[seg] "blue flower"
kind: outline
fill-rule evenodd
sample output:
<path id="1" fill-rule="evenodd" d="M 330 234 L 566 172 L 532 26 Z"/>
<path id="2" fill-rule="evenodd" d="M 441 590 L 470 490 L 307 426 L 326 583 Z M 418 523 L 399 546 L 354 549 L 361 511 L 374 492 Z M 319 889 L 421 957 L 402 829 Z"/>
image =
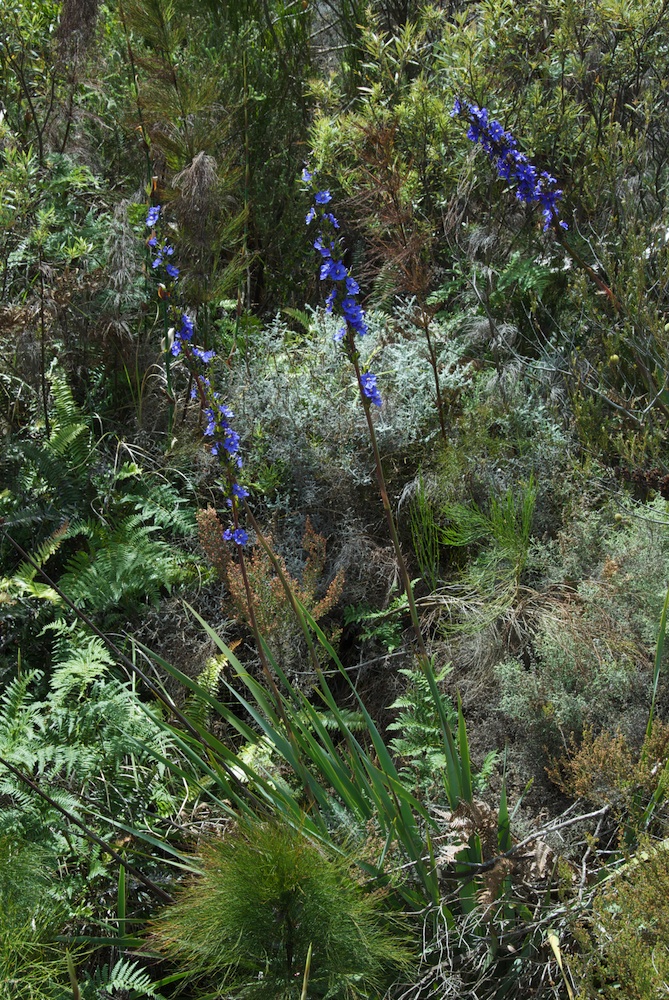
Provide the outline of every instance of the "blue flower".
<path id="1" fill-rule="evenodd" d="M 192 354 L 202 362 L 206 364 L 210 363 L 215 356 L 215 351 L 211 350 L 205 351 L 198 347 L 192 347 Z"/>
<path id="2" fill-rule="evenodd" d="M 168 263 L 166 266 L 166 271 L 169 277 L 175 280 L 179 277 L 179 269 L 173 265 Z"/>
<path id="3" fill-rule="evenodd" d="M 314 248 L 325 258 L 330 258 L 332 255 L 333 244 L 324 244 L 321 235 L 314 242 Z"/>
<path id="4" fill-rule="evenodd" d="M 339 229 L 340 225 L 338 221 L 335 216 L 331 213 L 324 213 L 322 218 L 330 222 L 334 229 Z"/>
<path id="5" fill-rule="evenodd" d="M 229 528 L 223 532 L 223 539 L 227 541 L 233 541 L 240 546 L 244 546 L 248 541 L 248 533 L 243 529 L 239 528 L 235 529 Z"/>
<path id="6" fill-rule="evenodd" d="M 382 403 L 382 399 L 378 390 L 376 377 L 373 373 L 370 372 L 360 375 L 360 382 L 364 395 L 376 406 L 381 407 Z"/>
<path id="7" fill-rule="evenodd" d="M 331 212 L 319 210 L 313 206 L 307 216 L 307 222 L 320 216 L 321 230 L 313 244 L 323 259 L 319 272 L 321 281 L 345 282 L 345 296 L 341 302 L 341 308 L 347 325 L 337 331 L 333 338 L 339 342 L 345 337 L 347 328 L 351 328 L 357 335 L 365 335 L 367 329 L 362 308 L 355 298 L 360 292 L 359 284 L 350 276 L 346 267 L 341 259 L 343 252 L 343 245 L 340 237 L 333 234 L 333 230 L 339 229 L 339 222 Z M 332 313 L 338 300 L 338 290 L 335 284 L 326 297 L 326 311 Z M 332 197 L 329 190 L 323 190 L 314 194 L 315 206 L 321 206 L 328 204 Z"/>
<path id="8" fill-rule="evenodd" d="M 179 335 L 181 339 L 190 341 L 193 337 L 194 329 L 193 322 L 184 312 L 181 317 L 181 327 L 179 331 Z"/>
<path id="9" fill-rule="evenodd" d="M 308 226 L 316 217 L 316 212 L 314 207 L 312 206 L 305 217 L 305 221 Z"/>
<path id="10" fill-rule="evenodd" d="M 516 139 L 495 120 L 490 120 L 487 110 L 471 104 L 465 104 L 456 97 L 451 116 L 461 115 L 467 118 L 469 124 L 467 135 L 470 140 L 480 144 L 496 167 L 499 177 L 515 186 L 517 200 L 530 204 L 539 204 L 544 218 L 544 232 L 548 229 L 553 221 L 558 221 L 560 227 L 566 229 L 568 224 L 558 219 L 557 202 L 564 193 L 556 187 L 557 180 L 545 171 L 540 174 L 525 154 L 518 151 Z"/>
<path id="11" fill-rule="evenodd" d="M 233 541 L 240 546 L 245 546 L 248 541 L 248 534 L 244 529 L 240 528 L 232 529 L 234 528 L 228 528 L 223 533 L 223 539 L 227 541 Z"/>
<path id="12" fill-rule="evenodd" d="M 157 205 L 149 208 L 146 220 L 146 226 L 150 228 L 154 227 L 159 217 L 161 209 L 161 205 Z"/>
<path id="13" fill-rule="evenodd" d="M 249 492 L 242 486 L 235 482 L 232 487 L 232 491 L 235 497 L 239 499 L 243 499 L 249 497 Z"/>
<path id="14" fill-rule="evenodd" d="M 330 269 L 330 278 L 334 281 L 342 280 L 348 276 L 347 269 L 341 261 L 332 262 Z"/>
<path id="15" fill-rule="evenodd" d="M 313 173 L 309 171 L 307 167 L 304 167 L 302 171 L 302 180 L 306 183 L 311 182 L 313 178 Z"/>
<path id="16" fill-rule="evenodd" d="M 229 428 L 225 428 L 225 438 L 222 444 L 224 448 L 231 456 L 235 456 L 239 448 L 240 441 L 239 434 L 228 427 Z"/>
<path id="17" fill-rule="evenodd" d="M 154 235 L 147 241 L 147 245 L 152 248 L 157 246 L 158 241 L 156 236 Z"/>
<path id="18" fill-rule="evenodd" d="M 367 331 L 367 326 L 364 320 L 364 312 L 358 302 L 352 296 L 348 296 L 341 302 L 342 311 L 347 322 L 359 335 L 364 335 Z"/>

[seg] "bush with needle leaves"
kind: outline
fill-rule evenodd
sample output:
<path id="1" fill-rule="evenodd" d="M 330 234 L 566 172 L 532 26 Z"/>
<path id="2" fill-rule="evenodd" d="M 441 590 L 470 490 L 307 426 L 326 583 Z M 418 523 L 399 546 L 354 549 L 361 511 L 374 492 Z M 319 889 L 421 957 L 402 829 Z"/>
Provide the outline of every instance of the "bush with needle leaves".
<path id="1" fill-rule="evenodd" d="M 410 952 L 400 924 L 382 913 L 380 894 L 367 892 L 351 873 L 351 862 L 340 855 L 328 855 L 300 832 L 280 822 L 247 822 L 238 824 L 221 839 L 211 841 L 202 848 L 202 874 L 181 892 L 177 900 L 152 923 L 151 942 L 163 954 L 188 969 L 189 975 L 216 991 L 211 996 L 276 1000 L 300 1000 L 305 982 L 309 998 L 370 998 L 382 996 L 385 985 L 410 964 Z"/>

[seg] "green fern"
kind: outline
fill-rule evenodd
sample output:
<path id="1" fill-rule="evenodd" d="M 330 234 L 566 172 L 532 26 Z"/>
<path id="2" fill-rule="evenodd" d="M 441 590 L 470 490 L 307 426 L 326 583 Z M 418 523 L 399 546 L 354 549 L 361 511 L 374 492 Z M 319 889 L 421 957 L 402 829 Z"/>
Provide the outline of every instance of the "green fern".
<path id="1" fill-rule="evenodd" d="M 157 605 L 162 594 L 185 577 L 181 557 L 168 543 L 155 540 L 151 537 L 156 529 L 151 525 L 125 523 L 116 532 L 108 533 L 99 527 L 89 548 L 78 552 L 68 560 L 60 585 L 71 600 L 79 606 L 98 612 L 123 611 L 131 614 L 142 601 Z"/>
<path id="2" fill-rule="evenodd" d="M 151 977 L 141 966 L 140 962 L 122 958 L 112 967 L 105 965 L 100 969 L 96 970 L 92 978 L 82 984 L 83 1000 L 103 1000 L 125 994 L 129 1000 L 138 1000 L 143 997 L 153 997 L 157 1000 L 162 1000 L 161 994 L 157 993 L 157 988 L 153 983 Z"/>
<path id="3" fill-rule="evenodd" d="M 191 720 L 198 725 L 206 727 L 209 722 L 211 711 L 207 697 L 217 697 L 221 674 L 227 662 L 226 658 L 222 656 L 214 656 L 209 659 L 204 668 L 196 678 L 199 690 L 191 694 L 187 700 L 185 708 L 186 713 Z"/>
<path id="4" fill-rule="evenodd" d="M 361 624 L 360 640 L 380 642 L 390 654 L 402 645 L 402 615 L 406 614 L 408 605 L 405 594 L 393 599 L 386 610 L 376 611 L 364 605 L 346 607 L 344 611 L 344 624 Z"/>
<path id="5" fill-rule="evenodd" d="M 499 275 L 494 295 L 501 300 L 508 295 L 509 290 L 516 288 L 523 296 L 532 293 L 540 298 L 555 278 L 555 270 L 530 259 L 524 258 L 520 252 L 516 251 L 511 256 L 505 268 Z"/>
<path id="6" fill-rule="evenodd" d="M 400 668 L 399 673 L 406 677 L 409 682 L 405 693 L 394 701 L 389 708 L 400 710 L 396 721 L 388 726 L 388 730 L 403 734 L 390 740 L 390 746 L 394 754 L 410 762 L 409 766 L 402 768 L 400 774 L 412 786 L 417 783 L 426 790 L 433 787 L 435 782 L 442 781 L 447 771 L 447 761 L 440 715 L 430 684 L 424 672 L 417 668 Z M 450 698 L 442 692 L 439 696 L 444 717 L 454 734 L 458 727 L 458 712 Z M 480 772 L 473 776 L 474 785 L 479 788 L 484 786 L 491 774 L 497 757 L 496 752 L 487 755 Z M 436 683 L 441 685 L 451 671 L 451 664 L 447 664 L 433 677 Z"/>
<path id="7" fill-rule="evenodd" d="M 447 765 L 440 719 L 429 682 L 422 670 L 415 668 L 401 668 L 398 672 L 407 678 L 408 684 L 405 693 L 394 701 L 389 708 L 399 710 L 397 720 L 388 726 L 389 731 L 403 734 L 390 740 L 390 747 L 396 755 L 410 761 L 410 767 L 402 769 L 401 773 L 413 783 L 417 776 L 420 783 L 433 783 L 436 775 L 441 774 Z M 440 698 L 445 717 L 453 732 L 457 726 L 457 712 L 450 698 L 442 694 Z M 447 664 L 434 677 L 437 684 L 442 683 L 451 671 L 451 665 Z"/>
<path id="8" fill-rule="evenodd" d="M 139 519 L 138 523 L 151 523 L 175 535 L 186 538 L 193 536 L 196 530 L 194 506 L 188 506 L 186 501 L 168 483 L 158 483 L 154 480 L 143 478 L 138 482 L 136 493 L 123 496 L 118 501 L 119 508 L 126 502 L 133 504 L 136 515 Z"/>
<path id="9" fill-rule="evenodd" d="M 45 679 L 36 670 L 10 682 L 0 699 L 0 755 L 24 772 L 35 776 L 59 805 L 76 816 L 80 810 L 80 795 L 84 792 L 90 805 L 115 816 L 149 808 L 163 816 L 177 807 L 161 763 L 146 764 L 153 753 L 158 760 L 166 755 L 170 740 L 144 712 L 131 687 L 110 675 L 110 656 L 100 640 L 60 620 L 46 631 L 56 636 L 53 651 L 54 667 L 46 693 L 39 697 Z M 64 827 L 61 814 L 28 789 L 15 775 L 0 766 L 0 829 L 70 853 L 72 838 L 65 840 L 59 832 Z"/>

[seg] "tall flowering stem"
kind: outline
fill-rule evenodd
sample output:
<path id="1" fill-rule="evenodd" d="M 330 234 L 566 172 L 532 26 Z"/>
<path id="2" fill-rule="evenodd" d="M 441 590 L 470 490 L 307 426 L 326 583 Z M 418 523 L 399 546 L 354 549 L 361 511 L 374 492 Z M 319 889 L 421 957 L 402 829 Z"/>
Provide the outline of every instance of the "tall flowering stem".
<path id="1" fill-rule="evenodd" d="M 565 252 L 596 286 L 613 310 L 630 321 L 638 335 L 635 342 L 643 342 L 643 333 L 634 317 L 600 275 L 585 261 L 576 248 L 565 240 L 564 232 L 569 227 L 559 216 L 557 205 L 563 193 L 557 186 L 557 180 L 547 172 L 540 172 L 518 148 L 517 141 L 497 120 L 491 119 L 487 109 L 455 99 L 452 115 L 468 122 L 467 137 L 476 144 L 480 144 L 497 170 L 499 177 L 508 182 L 515 191 L 517 200 L 540 206 L 544 221 L 543 231 L 551 229 Z M 669 408 L 661 399 L 662 389 L 649 369 L 641 352 L 632 343 L 631 348 L 637 367 L 641 372 L 655 405 L 669 418 Z"/>
<path id="2" fill-rule="evenodd" d="M 175 248 L 167 242 L 159 241 L 157 233 L 158 224 L 161 217 L 161 205 L 149 207 L 145 225 L 151 230 L 151 234 L 145 242 L 152 254 L 151 268 L 158 279 L 158 293 L 163 323 L 163 339 L 165 358 L 166 393 L 168 400 L 168 450 L 171 444 L 175 404 L 171 374 L 171 356 L 169 348 L 169 332 L 170 304 L 179 275 L 179 271 L 171 261 Z"/>
<path id="3" fill-rule="evenodd" d="M 543 231 L 551 229 L 565 251 L 606 296 L 618 312 L 623 310 L 610 288 L 573 247 L 565 242 L 564 232 L 569 226 L 559 216 L 557 205 L 564 192 L 557 187 L 557 180 L 546 171 L 540 172 L 518 148 L 517 140 L 494 119 L 490 119 L 487 109 L 456 99 L 451 114 L 468 122 L 467 137 L 476 144 L 480 144 L 497 170 L 498 176 L 509 183 L 515 191 L 517 200 L 540 206 L 544 221 Z"/>
<path id="4" fill-rule="evenodd" d="M 157 231 L 161 218 L 161 205 L 149 208 L 145 225 L 152 231 L 146 243 L 153 253 L 152 268 L 159 278 L 158 295 L 161 301 L 165 332 L 166 378 L 170 409 L 169 431 L 171 436 L 173 415 L 175 402 L 172 390 L 171 366 L 179 358 L 191 375 L 191 398 L 198 399 L 206 422 L 202 433 L 208 442 L 212 454 L 218 458 L 224 474 L 224 490 L 231 521 L 223 532 L 223 540 L 235 545 L 249 608 L 249 617 L 262 667 L 276 700 L 277 706 L 281 712 L 281 699 L 269 667 L 257 625 L 253 597 L 247 573 L 243 550 L 248 541 L 248 533 L 239 523 L 240 506 L 249 495 L 245 487 L 238 482 L 238 476 L 243 464 L 240 452 L 240 437 L 233 425 L 234 414 L 212 384 L 210 373 L 216 354 L 214 350 L 206 350 L 196 344 L 194 320 L 177 304 L 177 286 L 179 270 L 172 261 L 174 249 L 170 244 L 158 239 Z"/>
<path id="5" fill-rule="evenodd" d="M 358 283 L 350 274 L 343 260 L 345 249 L 340 233 L 340 224 L 329 208 L 332 197 L 329 190 L 318 188 L 314 173 L 305 168 L 302 178 L 313 190 L 313 203 L 306 216 L 306 223 L 313 235 L 313 247 L 321 257 L 320 278 L 326 288 L 326 309 L 328 313 L 341 316 L 342 322 L 334 338 L 341 346 L 353 368 L 366 420 L 374 457 L 377 483 L 390 535 L 394 549 L 415 635 L 422 667 L 429 671 L 429 659 L 423 637 L 410 579 L 402 551 L 398 532 L 390 502 L 372 415 L 372 407 L 381 407 L 383 403 L 374 372 L 362 370 L 356 338 L 364 336 L 368 331 L 365 314 L 358 300 L 360 289 Z"/>

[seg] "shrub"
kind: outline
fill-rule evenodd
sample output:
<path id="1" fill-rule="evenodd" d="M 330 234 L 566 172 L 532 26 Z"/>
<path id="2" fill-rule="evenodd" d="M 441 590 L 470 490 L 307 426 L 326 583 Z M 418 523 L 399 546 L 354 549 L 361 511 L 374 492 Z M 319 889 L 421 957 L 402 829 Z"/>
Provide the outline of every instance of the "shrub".
<path id="1" fill-rule="evenodd" d="M 582 928 L 579 936 L 585 952 L 574 965 L 582 976 L 579 998 L 598 998 L 610 1000 L 624 996 L 630 1000 L 654 1000 L 666 994 L 669 977 L 669 853 L 665 844 L 647 845 L 620 871 L 610 876 L 595 895 L 588 929 Z"/>
<path id="2" fill-rule="evenodd" d="M 246 560 L 246 571 L 251 591 L 258 628 L 282 666 L 288 667 L 300 660 L 303 646 L 300 629 L 290 602 L 268 555 L 259 544 Z M 340 570 L 329 584 L 323 597 L 318 599 L 316 594 L 324 574 L 326 558 L 326 539 L 315 530 L 307 517 L 302 543 L 306 556 L 300 583 L 292 578 L 281 556 L 276 556 L 292 592 L 317 622 L 335 606 L 341 595 L 345 574 Z M 238 620 L 250 623 L 246 589 L 240 567 L 223 540 L 223 527 L 215 511 L 210 507 L 197 513 L 200 542 L 209 562 L 225 582 L 231 603 Z M 266 541 L 270 546 L 273 539 L 268 535 Z"/>
<path id="3" fill-rule="evenodd" d="M 657 720 L 636 752 L 624 735 L 603 730 L 596 737 L 591 728 L 586 729 L 579 747 L 573 739 L 567 753 L 553 762 L 548 770 L 549 777 L 565 792 L 575 798 L 583 799 L 598 806 L 610 806 L 628 843 L 653 824 L 661 830 L 667 819 L 665 800 L 669 781 L 669 726 Z"/>
<path id="4" fill-rule="evenodd" d="M 350 873 L 348 860 L 327 856 L 297 831 L 275 823 L 265 822 L 238 826 L 222 839 L 209 841 L 202 850 L 202 874 L 181 892 L 175 905 L 165 910 L 152 924 L 151 941 L 162 953 L 188 969 L 189 975 L 213 985 L 227 996 L 273 1000 L 298 1000 L 306 977 L 309 997 L 378 997 L 391 976 L 408 965 L 407 943 L 398 933 L 398 925 L 382 915 L 380 895 L 367 893 Z"/>

